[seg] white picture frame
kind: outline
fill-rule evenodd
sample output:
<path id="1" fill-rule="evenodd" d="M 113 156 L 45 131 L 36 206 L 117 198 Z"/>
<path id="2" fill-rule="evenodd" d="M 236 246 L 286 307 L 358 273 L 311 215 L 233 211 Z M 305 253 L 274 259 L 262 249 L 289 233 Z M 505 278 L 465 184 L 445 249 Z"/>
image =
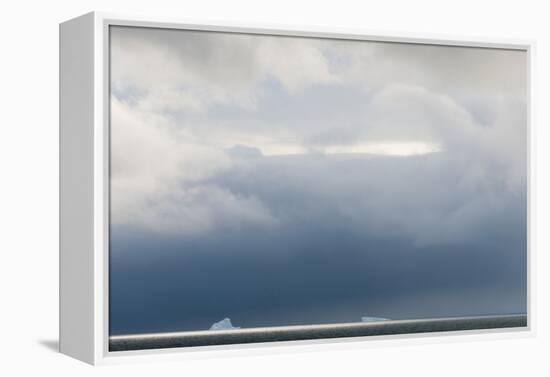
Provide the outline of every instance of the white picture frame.
<path id="1" fill-rule="evenodd" d="M 443 45 L 526 50 L 528 62 L 528 131 L 528 240 L 531 240 L 532 218 L 531 210 L 532 192 L 532 131 L 533 55 L 535 46 L 533 41 L 499 40 L 479 38 L 443 37 L 430 35 L 368 32 L 353 30 L 330 30 L 307 27 L 298 27 L 220 23 L 201 24 L 185 21 L 92 12 L 60 24 L 60 352 L 91 364 L 101 364 L 152 357 L 180 357 L 201 351 L 202 355 L 223 352 L 248 352 L 263 350 L 267 347 L 314 346 L 321 344 L 340 344 L 351 342 L 359 346 L 382 339 L 397 342 L 404 338 L 428 339 L 427 335 L 456 340 L 452 335 L 459 334 L 482 337 L 523 336 L 534 333 L 533 302 L 533 250 L 528 241 L 527 262 L 528 270 L 527 327 L 507 328 L 413 334 L 385 335 L 370 337 L 301 340 L 289 342 L 250 344 L 212 345 L 193 348 L 176 348 L 113 352 L 109 350 L 108 297 L 108 250 L 109 228 L 108 219 L 109 197 L 108 181 L 109 143 L 109 27 L 113 25 L 263 34 Z"/>

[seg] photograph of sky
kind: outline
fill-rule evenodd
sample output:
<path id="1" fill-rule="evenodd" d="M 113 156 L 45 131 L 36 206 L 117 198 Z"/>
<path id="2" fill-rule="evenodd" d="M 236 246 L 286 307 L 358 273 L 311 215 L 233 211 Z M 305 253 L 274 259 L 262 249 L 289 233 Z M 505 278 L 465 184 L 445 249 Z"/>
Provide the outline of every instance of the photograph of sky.
<path id="1" fill-rule="evenodd" d="M 110 27 L 110 218 L 109 319 L 111 335 L 138 333 L 356 322 L 386 319 L 411 319 L 523 313 L 527 312 L 527 53 L 517 50 L 325 39 L 130 27 Z"/>

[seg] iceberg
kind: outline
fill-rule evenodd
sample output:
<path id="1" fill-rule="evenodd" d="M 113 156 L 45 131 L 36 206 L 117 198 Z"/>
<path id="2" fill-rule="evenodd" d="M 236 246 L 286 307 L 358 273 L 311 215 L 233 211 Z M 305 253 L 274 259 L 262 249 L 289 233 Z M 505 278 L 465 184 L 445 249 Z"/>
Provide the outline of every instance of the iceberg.
<path id="1" fill-rule="evenodd" d="M 365 317 L 361 317 L 361 322 L 375 322 L 386 321 L 390 320 L 388 318 L 374 317 L 369 317 L 363 316 Z"/>
<path id="2" fill-rule="evenodd" d="M 215 322 L 210 328 L 210 330 L 222 330 L 235 329 L 239 329 L 240 327 L 233 326 L 230 319 L 230 318 L 225 317 L 227 318 L 225 318 L 218 322 Z"/>

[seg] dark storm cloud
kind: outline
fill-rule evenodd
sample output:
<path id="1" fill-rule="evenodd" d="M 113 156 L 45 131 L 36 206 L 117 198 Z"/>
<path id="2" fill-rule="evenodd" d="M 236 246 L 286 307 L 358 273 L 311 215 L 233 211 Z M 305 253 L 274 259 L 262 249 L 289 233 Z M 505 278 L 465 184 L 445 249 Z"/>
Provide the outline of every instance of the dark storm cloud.
<path id="1" fill-rule="evenodd" d="M 525 196 L 511 192 L 488 192 L 489 197 L 474 198 L 481 193 L 460 189 L 460 170 L 447 168 L 443 157 L 395 158 L 318 159 L 310 157 L 264 158 L 255 156 L 264 160 L 254 170 L 234 171 L 217 178 L 215 184 L 239 196 L 250 195 L 251 189 L 282 222 L 277 228 L 210 232 L 208 237 L 159 236 L 143 230 L 115 228 L 111 246 L 111 329 L 115 333 L 206 329 L 214 322 L 226 316 L 242 327 L 359 321 L 361 316 L 377 316 L 396 319 L 524 312 L 526 265 L 524 249 L 526 240 Z M 454 221 L 452 212 L 476 202 L 475 214 Z M 414 173 L 421 186 L 406 185 Z M 431 221 L 424 219 L 426 215 L 442 214 Z M 391 223 L 400 218 L 409 218 L 407 222 Z M 495 207 L 487 207 L 486 200 L 494 201 Z M 414 223 L 410 231 L 402 228 Z"/>
<path id="2" fill-rule="evenodd" d="M 168 239 L 149 234 L 141 235 L 116 233 L 111 245 L 119 251 L 111 257 L 111 332 L 118 333 L 207 329 L 214 322 L 226 316 L 241 327 L 271 326 L 316 323 L 355 322 L 365 315 L 397 319 L 525 312 L 525 255 L 517 251 L 524 247 L 525 239 L 517 235 L 505 238 L 494 238 L 458 246 L 418 248 L 406 241 L 373 239 L 359 234 L 351 234 L 336 223 L 288 228 L 277 234 L 214 234 L 207 240 Z"/>

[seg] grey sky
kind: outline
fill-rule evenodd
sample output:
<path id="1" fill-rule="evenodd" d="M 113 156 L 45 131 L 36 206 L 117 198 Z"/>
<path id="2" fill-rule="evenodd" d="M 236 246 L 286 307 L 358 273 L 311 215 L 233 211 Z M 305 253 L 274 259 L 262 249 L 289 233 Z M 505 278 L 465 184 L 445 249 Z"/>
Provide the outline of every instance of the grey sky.
<path id="1" fill-rule="evenodd" d="M 110 252 L 122 272 L 133 259 L 163 258 L 184 261 L 191 246 L 203 254 L 195 266 L 226 260 L 228 252 L 238 261 L 253 252 L 268 259 L 284 257 L 291 272 L 308 257 L 343 264 L 385 257 L 390 265 L 398 254 L 428 264 L 430 253 L 444 253 L 464 266 L 478 257 L 484 261 L 501 258 L 487 281 L 474 274 L 475 265 L 464 269 L 464 285 L 425 286 L 405 295 L 403 289 L 387 286 L 392 272 L 381 280 L 390 297 L 378 307 L 392 308 L 392 315 L 414 297 L 424 296 L 426 308 L 437 306 L 429 297 L 464 297 L 456 303 L 468 303 L 467 292 L 473 292 L 470 302 L 484 302 L 484 294 L 495 296 L 495 309 L 523 311 L 525 300 L 522 264 L 525 257 L 526 163 L 526 53 L 521 51 L 154 29 L 116 27 L 111 29 L 111 231 L 114 240 Z M 343 236 L 354 240 L 347 251 L 314 249 L 321 240 L 330 245 Z M 144 233 L 163 246 L 166 239 L 174 240 L 166 250 L 139 241 Z M 440 256 L 430 268 L 445 271 L 451 267 Z M 134 287 L 121 283 L 116 295 L 125 298 Z M 254 313 L 255 292 L 241 306 Z M 350 295 L 347 306 L 354 307 L 366 297 Z M 295 299 L 288 299 L 288 313 L 300 312 Z M 471 311 L 488 312 L 491 306 L 473 304 Z M 495 248 L 475 257 L 471 252 L 489 245 Z M 365 292 L 382 303 L 371 285 Z M 322 310 L 322 302 L 331 300 L 320 295 L 315 304 Z M 401 308 L 403 313 L 415 314 L 408 303 Z M 360 316 L 387 316 L 386 312 L 364 313 Z M 236 236 L 243 249 L 231 249 Z M 351 289 L 343 277 L 338 289 Z M 281 247 L 264 246 L 278 238 Z M 214 240 L 226 240 L 216 246 L 206 247 Z M 513 260 L 520 268 L 508 270 Z M 362 283 L 378 284 L 374 277 Z M 513 286 L 504 284 L 506 273 Z M 219 321 L 230 314 L 219 312 Z M 231 317 L 238 326 L 248 326 Z M 132 327 L 135 332 L 147 325 Z M 242 241 L 249 236 L 257 241 Z M 249 318 L 252 324 L 262 320 Z"/>

